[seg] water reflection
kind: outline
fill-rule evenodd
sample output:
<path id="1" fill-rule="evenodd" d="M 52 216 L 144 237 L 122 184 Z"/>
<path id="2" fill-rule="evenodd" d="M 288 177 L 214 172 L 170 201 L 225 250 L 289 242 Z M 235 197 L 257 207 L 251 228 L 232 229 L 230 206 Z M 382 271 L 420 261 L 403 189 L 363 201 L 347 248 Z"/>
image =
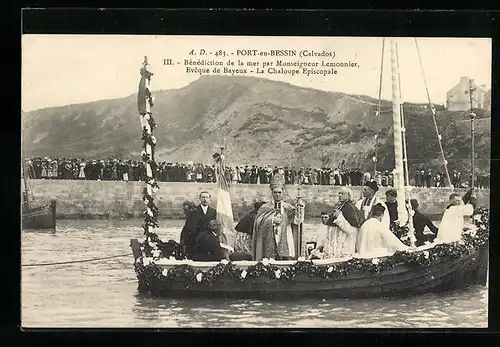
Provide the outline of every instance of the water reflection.
<path id="1" fill-rule="evenodd" d="M 451 293 L 426 295 L 408 299 L 345 300 L 325 299 L 308 299 L 274 302 L 254 300 L 214 300 L 202 299 L 180 300 L 152 298 L 138 295 L 136 278 L 132 265 L 132 256 L 101 261 L 53 266 L 22 267 L 22 323 L 24 327 L 188 327 L 212 328 L 233 327 L 326 327 L 340 328 L 399 327 L 487 327 L 488 292 L 486 287 L 474 287 Z M 107 256 L 130 252 L 129 239 L 143 237 L 139 221 L 60 221 L 57 234 L 43 233 L 22 233 L 22 264 L 62 261 Z M 182 221 L 162 221 L 162 227 L 158 233 L 163 238 L 177 238 Z M 315 224 L 307 224 L 305 230 L 311 238 L 315 228 Z"/>

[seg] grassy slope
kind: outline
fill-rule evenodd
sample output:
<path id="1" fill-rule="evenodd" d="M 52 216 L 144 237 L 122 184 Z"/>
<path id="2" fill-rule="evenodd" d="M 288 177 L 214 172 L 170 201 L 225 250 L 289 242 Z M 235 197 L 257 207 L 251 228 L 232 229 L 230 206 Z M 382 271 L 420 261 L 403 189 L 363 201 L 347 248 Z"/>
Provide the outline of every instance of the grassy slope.
<path id="1" fill-rule="evenodd" d="M 170 161 L 206 161 L 225 137 L 230 159 L 235 164 L 258 163 L 308 165 L 315 166 L 329 162 L 337 164 L 346 159 L 347 165 L 371 167 L 371 158 L 375 144 L 375 134 L 379 134 L 379 147 L 380 167 L 391 167 L 394 159 L 392 124 L 392 104 L 384 100 L 380 119 L 375 118 L 377 100 L 367 97 L 328 92 L 298 87 L 285 83 L 250 77 L 204 76 L 182 89 L 155 92 L 156 101 L 153 111 L 158 127 L 156 132 L 159 159 Z M 137 157 L 141 146 L 135 94 L 125 98 L 43 109 L 26 113 L 23 117 L 23 129 L 26 156 L 54 156 L 104 158 L 112 156 Z M 413 165 L 429 164 L 439 169 L 442 163 L 432 117 L 429 112 L 416 105 L 405 104 L 405 117 L 407 132 L 408 155 Z M 470 153 L 469 123 L 466 113 L 439 111 L 437 121 L 450 167 L 468 169 Z M 489 114 L 479 113 L 477 124 L 476 138 L 477 162 L 481 169 L 489 169 L 490 137 Z"/>

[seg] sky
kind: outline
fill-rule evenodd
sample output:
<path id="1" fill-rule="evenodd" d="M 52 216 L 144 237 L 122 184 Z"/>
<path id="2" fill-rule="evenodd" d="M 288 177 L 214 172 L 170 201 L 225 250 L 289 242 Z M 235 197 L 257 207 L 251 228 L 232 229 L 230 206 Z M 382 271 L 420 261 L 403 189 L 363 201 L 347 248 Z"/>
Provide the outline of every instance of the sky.
<path id="1" fill-rule="evenodd" d="M 154 74 L 152 84 L 153 91 L 182 88 L 200 77 L 198 73 L 187 73 L 184 59 L 198 59 L 217 60 L 225 63 L 229 60 L 271 62 L 275 65 L 276 60 L 311 62 L 357 62 L 357 68 L 337 68 L 338 75 L 300 75 L 259 74 L 247 72 L 246 76 L 258 76 L 286 82 L 303 87 L 378 97 L 382 49 L 382 37 L 266 37 L 232 36 L 78 35 L 22 35 L 22 111 L 107 99 L 120 98 L 136 93 L 140 76 L 139 72 L 144 56 L 148 56 Z M 432 103 L 445 104 L 447 91 L 457 84 L 462 76 L 473 78 L 476 83 L 491 88 L 491 38 L 417 38 L 425 76 Z M 402 101 L 427 103 L 427 95 L 414 38 L 395 38 L 398 45 Z M 301 57 L 259 57 L 237 56 L 237 51 L 249 49 L 264 51 L 279 49 L 335 52 L 335 58 Z M 388 37 L 385 41 L 382 87 L 382 99 L 392 99 L 390 46 Z M 172 66 L 164 65 L 163 60 L 169 58 L 178 63 Z M 206 56 L 188 55 L 193 50 L 198 54 L 202 48 L 206 51 Z M 227 57 L 216 57 L 212 54 L 220 50 L 226 52 Z"/>

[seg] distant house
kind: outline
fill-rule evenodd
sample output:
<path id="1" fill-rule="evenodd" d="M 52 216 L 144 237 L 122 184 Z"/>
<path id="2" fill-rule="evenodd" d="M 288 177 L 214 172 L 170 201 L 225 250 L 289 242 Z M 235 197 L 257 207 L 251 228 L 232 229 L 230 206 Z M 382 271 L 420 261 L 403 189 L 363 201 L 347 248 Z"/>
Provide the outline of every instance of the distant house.
<path id="1" fill-rule="evenodd" d="M 461 77 L 459 83 L 447 92 L 446 103 L 446 109 L 450 111 L 465 111 L 470 110 L 469 85 L 469 77 Z M 474 80 L 472 80 L 472 87 L 476 89 L 473 93 L 473 108 L 481 109 L 485 109 L 485 97 L 487 93 L 486 85 L 482 85 L 480 86 L 474 83 Z"/>

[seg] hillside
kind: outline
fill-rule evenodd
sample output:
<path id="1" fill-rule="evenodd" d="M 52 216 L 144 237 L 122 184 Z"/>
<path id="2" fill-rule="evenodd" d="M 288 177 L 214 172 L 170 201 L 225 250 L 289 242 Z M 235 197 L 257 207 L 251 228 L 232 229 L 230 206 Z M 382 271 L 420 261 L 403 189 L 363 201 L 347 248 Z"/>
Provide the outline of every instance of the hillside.
<path id="1" fill-rule="evenodd" d="M 157 158 L 171 162 L 184 161 L 207 162 L 225 136 L 231 164 L 243 164 L 308 165 L 317 166 L 328 163 L 339 163 L 345 159 L 348 165 L 370 167 L 375 143 L 375 135 L 378 131 L 380 167 L 393 167 L 392 103 L 383 101 L 380 119 L 375 118 L 377 100 L 364 96 L 349 95 L 304 88 L 285 83 L 250 77 L 202 76 L 196 81 L 181 89 L 155 92 L 154 116 L 158 126 L 155 132 L 158 145 Z M 136 104 L 136 93 L 125 98 L 43 109 L 25 113 L 22 120 L 25 155 L 94 158 L 120 157 L 137 159 L 141 148 L 139 122 Z M 432 117 L 421 105 L 404 104 L 407 133 L 408 155 L 413 165 L 426 163 L 439 167 L 442 163 Z M 467 170 L 470 156 L 470 135 L 467 131 L 467 114 L 439 111 L 437 119 L 450 166 Z M 477 162 L 482 169 L 489 169 L 489 160 L 491 131 L 489 126 L 478 126 L 476 137 Z M 478 113 L 478 118 L 489 118 L 489 114 Z"/>

